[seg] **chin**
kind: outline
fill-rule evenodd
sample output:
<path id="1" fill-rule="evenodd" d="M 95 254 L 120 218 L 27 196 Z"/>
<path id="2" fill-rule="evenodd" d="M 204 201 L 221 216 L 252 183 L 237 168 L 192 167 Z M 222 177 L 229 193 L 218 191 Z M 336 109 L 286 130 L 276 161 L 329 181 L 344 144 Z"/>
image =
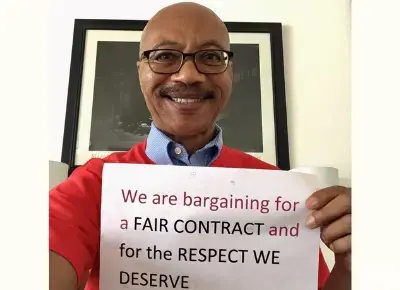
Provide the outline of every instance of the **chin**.
<path id="1" fill-rule="evenodd" d="M 208 131 L 213 128 L 213 123 L 209 124 L 192 124 L 187 121 L 185 122 L 180 123 L 182 124 L 173 124 L 173 125 L 169 127 L 168 133 L 179 136 L 193 136 L 205 134 Z"/>

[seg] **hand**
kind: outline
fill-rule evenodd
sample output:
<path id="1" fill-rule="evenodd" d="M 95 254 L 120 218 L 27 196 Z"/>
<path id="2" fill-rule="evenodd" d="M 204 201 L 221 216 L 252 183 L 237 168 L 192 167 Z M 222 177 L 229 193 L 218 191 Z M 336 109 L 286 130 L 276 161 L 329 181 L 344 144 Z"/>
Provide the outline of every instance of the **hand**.
<path id="1" fill-rule="evenodd" d="M 306 223 L 309 228 L 321 228 L 321 239 L 335 254 L 336 264 L 343 263 L 350 272 L 351 266 L 351 190 L 352 189 L 340 186 L 333 186 L 319 190 L 314 193 L 307 199 L 306 204 L 307 208 L 312 211 L 307 218 Z"/>

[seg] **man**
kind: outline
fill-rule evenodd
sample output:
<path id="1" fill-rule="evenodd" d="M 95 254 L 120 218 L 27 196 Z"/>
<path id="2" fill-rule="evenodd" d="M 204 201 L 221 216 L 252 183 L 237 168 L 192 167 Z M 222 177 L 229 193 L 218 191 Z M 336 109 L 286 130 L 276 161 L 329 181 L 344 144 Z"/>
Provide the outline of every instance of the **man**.
<path id="1" fill-rule="evenodd" d="M 222 144 L 222 132 L 214 122 L 227 103 L 230 97 L 233 77 L 229 35 L 224 23 L 209 9 L 194 3 L 180 3 L 162 9 L 149 21 L 142 35 L 138 68 L 141 88 L 154 123 L 146 141 L 135 146 L 129 152 L 114 154 L 104 159 L 93 159 L 83 166 L 77 169 L 70 178 L 52 190 L 50 194 L 50 290 L 71 290 L 82 284 L 90 270 L 90 275 L 85 289 L 97 290 L 99 286 L 99 257 L 101 178 L 102 168 L 105 162 L 138 163 L 270 169 L 276 168 L 244 153 L 228 148 Z M 342 187 L 333 187 L 316 192 L 308 199 L 306 205 L 311 211 L 306 223 L 311 228 L 321 227 L 321 239 L 336 253 L 336 263 L 330 275 L 321 253 L 319 267 L 319 289 L 350 289 L 351 215 L 350 190 Z"/>

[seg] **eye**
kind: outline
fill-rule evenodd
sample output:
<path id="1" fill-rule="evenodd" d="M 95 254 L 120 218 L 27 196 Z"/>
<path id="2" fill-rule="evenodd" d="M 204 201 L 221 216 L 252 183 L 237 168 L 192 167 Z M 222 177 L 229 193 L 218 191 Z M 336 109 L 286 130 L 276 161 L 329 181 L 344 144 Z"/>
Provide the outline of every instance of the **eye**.
<path id="1" fill-rule="evenodd" d="M 171 53 L 161 53 L 157 55 L 155 59 L 160 61 L 173 59 L 174 57 L 175 56 Z"/>
<path id="2" fill-rule="evenodd" d="M 208 64 L 219 64 L 224 63 L 226 59 L 225 52 L 221 51 L 205 51 L 207 52 L 203 52 L 200 57 L 202 61 Z"/>
<path id="3" fill-rule="evenodd" d="M 222 61 L 223 59 L 223 55 L 222 57 L 220 53 L 216 53 L 215 52 L 211 53 L 206 53 L 204 56 L 206 59 L 216 61 Z"/>
<path id="4" fill-rule="evenodd" d="M 154 53 L 150 55 L 150 59 L 151 61 L 162 62 L 169 62 L 178 60 L 180 58 L 178 54 L 176 52 L 168 51 L 155 51 Z"/>

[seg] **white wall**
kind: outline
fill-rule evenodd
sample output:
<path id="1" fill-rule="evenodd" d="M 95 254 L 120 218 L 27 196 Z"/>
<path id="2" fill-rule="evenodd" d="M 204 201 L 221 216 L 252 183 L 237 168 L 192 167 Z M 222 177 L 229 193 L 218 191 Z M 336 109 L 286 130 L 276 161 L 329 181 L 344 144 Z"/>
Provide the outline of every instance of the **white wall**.
<path id="1" fill-rule="evenodd" d="M 342 178 L 351 178 L 350 123 L 350 17 L 349 0 L 248 0 L 244 1 L 221 0 L 197 1 L 211 8 L 225 21 L 282 22 L 284 26 L 284 45 L 290 151 L 292 167 L 320 165 L 338 167 Z M 163 6 L 178 1 L 150 0 L 140 3 L 130 0 L 103 1 L 95 0 L 60 0 L 51 2 L 50 17 L 50 99 L 49 103 L 50 159 L 60 161 L 68 82 L 74 18 L 147 19 Z"/>

